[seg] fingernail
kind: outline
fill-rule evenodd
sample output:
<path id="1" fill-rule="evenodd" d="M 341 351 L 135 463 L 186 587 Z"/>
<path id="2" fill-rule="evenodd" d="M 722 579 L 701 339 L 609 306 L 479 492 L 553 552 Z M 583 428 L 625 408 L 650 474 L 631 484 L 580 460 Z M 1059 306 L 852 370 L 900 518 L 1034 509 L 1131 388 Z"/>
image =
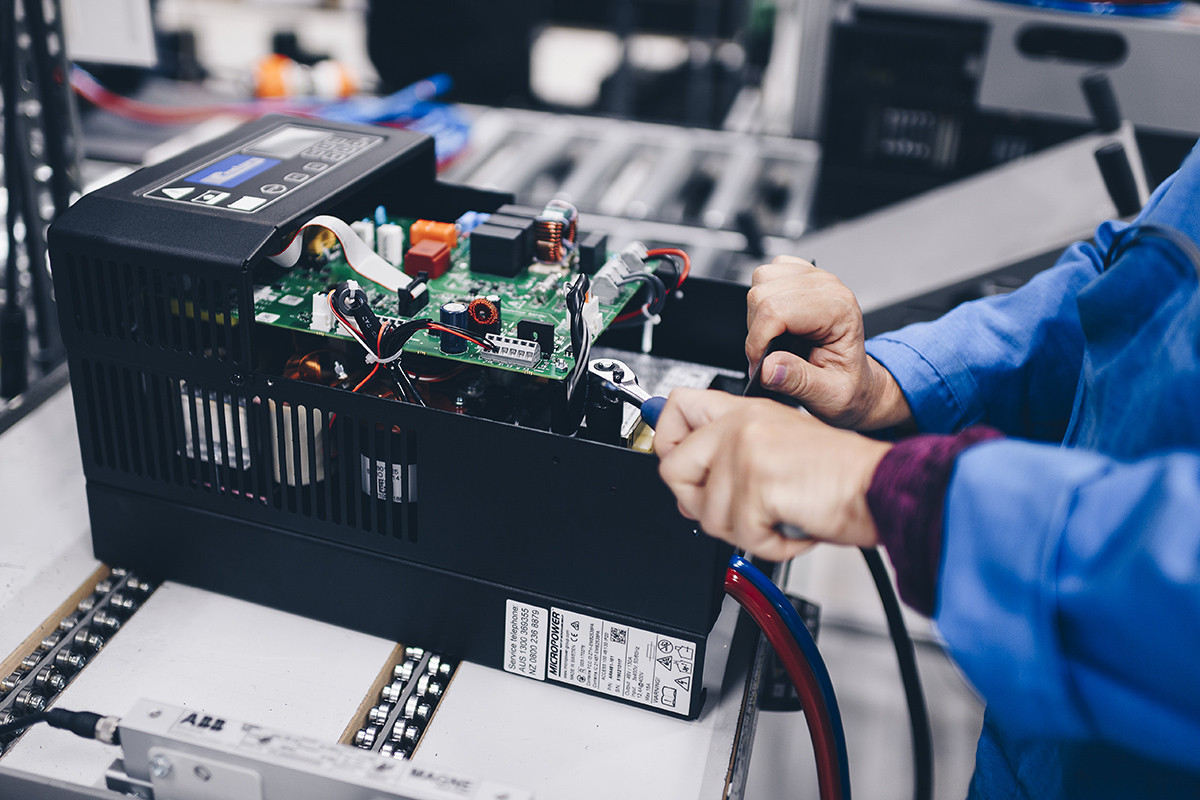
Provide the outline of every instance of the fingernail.
<path id="1" fill-rule="evenodd" d="M 787 370 L 785 366 L 781 365 L 777 365 L 771 372 L 769 376 L 763 381 L 764 386 L 773 387 L 781 386 L 785 383 L 787 376 Z"/>

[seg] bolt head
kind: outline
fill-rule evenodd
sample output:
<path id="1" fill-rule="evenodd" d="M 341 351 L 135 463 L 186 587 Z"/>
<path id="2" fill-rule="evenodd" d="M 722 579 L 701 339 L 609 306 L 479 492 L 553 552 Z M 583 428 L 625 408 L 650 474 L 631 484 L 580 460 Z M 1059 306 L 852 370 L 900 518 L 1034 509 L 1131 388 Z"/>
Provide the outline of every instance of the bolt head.
<path id="1" fill-rule="evenodd" d="M 173 766 L 169 759 L 161 755 L 157 755 L 150 759 L 149 764 L 149 771 L 152 778 L 159 780 L 165 779 L 172 773 Z"/>

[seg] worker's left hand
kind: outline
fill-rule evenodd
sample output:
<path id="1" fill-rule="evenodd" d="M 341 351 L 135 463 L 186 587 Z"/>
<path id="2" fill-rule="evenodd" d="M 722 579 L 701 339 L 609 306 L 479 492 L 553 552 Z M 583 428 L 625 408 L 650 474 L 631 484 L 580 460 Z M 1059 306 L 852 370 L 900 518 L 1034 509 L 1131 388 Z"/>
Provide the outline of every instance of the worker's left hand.
<path id="1" fill-rule="evenodd" d="M 721 392 L 680 389 L 671 394 L 656 428 L 655 449 L 661 459 L 659 474 L 675 494 L 682 514 L 699 522 L 704 531 L 772 561 L 790 559 L 811 546 L 811 541 L 786 539 L 775 526 L 785 523 L 795 526 L 814 539 L 855 546 L 876 546 L 879 537 L 865 498 L 876 467 L 891 445 L 827 425 L 806 414 L 771 400 L 744 398 Z"/>

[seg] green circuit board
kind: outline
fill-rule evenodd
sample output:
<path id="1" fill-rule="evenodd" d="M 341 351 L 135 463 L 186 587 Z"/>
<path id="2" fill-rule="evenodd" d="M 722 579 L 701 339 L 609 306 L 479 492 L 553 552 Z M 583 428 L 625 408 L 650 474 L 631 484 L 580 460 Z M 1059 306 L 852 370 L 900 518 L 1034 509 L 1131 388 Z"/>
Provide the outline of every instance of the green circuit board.
<path id="1" fill-rule="evenodd" d="M 445 274 L 429 282 L 429 303 L 412 318 L 438 319 L 438 311 L 445 302 L 456 301 L 467 302 L 479 296 L 500 296 L 501 335 L 517 338 L 518 321 L 525 320 L 553 325 L 555 344 L 553 354 L 544 354 L 532 368 L 504 363 L 489 358 L 487 351 L 470 342 L 465 353 L 449 354 L 440 351 L 440 333 L 421 331 L 404 345 L 404 351 L 557 380 L 565 379 L 575 365 L 570 346 L 570 321 L 562 289 L 577 273 L 572 267 L 534 263 L 512 278 L 470 271 L 470 238 L 464 237 L 451 252 L 451 266 Z M 367 294 L 370 307 L 384 321 L 411 319 L 398 316 L 396 294 L 359 276 L 339 254 L 317 267 L 297 265 L 271 283 L 255 286 L 255 322 L 295 331 L 353 340 L 341 330 L 326 332 L 312 329 L 312 296 L 327 293 L 342 280 L 357 280 Z M 612 304 L 600 303 L 601 330 L 608 327 L 638 290 L 638 285 L 625 286 Z M 399 218 L 391 220 L 408 230 L 413 220 Z"/>

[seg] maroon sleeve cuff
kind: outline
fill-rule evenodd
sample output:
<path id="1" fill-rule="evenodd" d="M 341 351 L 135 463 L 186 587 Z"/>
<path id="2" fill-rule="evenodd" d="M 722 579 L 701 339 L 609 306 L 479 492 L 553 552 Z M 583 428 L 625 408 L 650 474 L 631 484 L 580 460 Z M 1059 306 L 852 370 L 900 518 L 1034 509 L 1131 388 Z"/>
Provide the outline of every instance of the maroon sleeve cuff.
<path id="1" fill-rule="evenodd" d="M 878 531 L 880 543 L 885 547 L 895 570 L 900 597 L 907 604 L 922 614 L 932 615 L 936 605 L 936 592 L 942 545 L 944 500 L 956 458 L 965 449 L 981 442 L 1003 437 L 999 431 L 983 426 L 974 426 L 954 435 L 923 435 L 901 440 L 886 454 L 877 467 L 867 494 L 867 501 Z"/>

